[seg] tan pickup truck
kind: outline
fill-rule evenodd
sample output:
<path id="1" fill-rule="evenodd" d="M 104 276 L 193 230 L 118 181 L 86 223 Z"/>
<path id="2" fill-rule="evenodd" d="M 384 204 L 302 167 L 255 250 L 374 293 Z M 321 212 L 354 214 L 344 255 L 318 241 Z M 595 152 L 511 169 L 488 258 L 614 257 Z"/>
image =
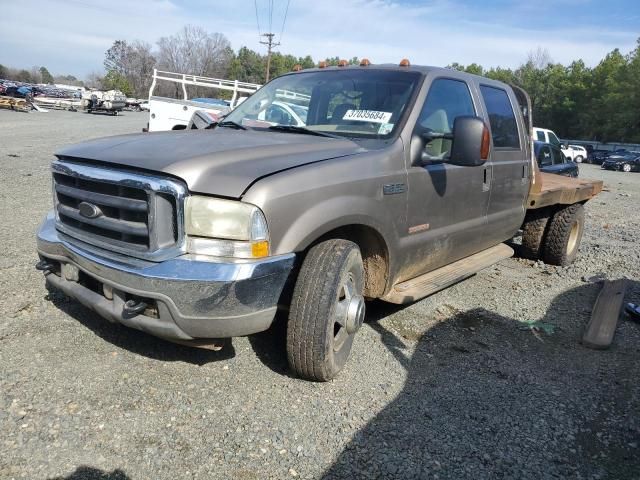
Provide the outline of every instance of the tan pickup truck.
<path id="1" fill-rule="evenodd" d="M 297 71 L 272 80 L 210 129 L 135 134 L 88 141 L 59 151 L 52 165 L 54 205 L 38 232 L 39 267 L 50 287 L 61 290 L 106 318 L 169 340 L 199 346 L 217 345 L 220 338 L 247 335 L 269 329 L 279 308 L 287 315 L 287 353 L 292 370 L 301 377 L 322 381 L 332 379 L 345 365 L 357 332 L 365 318 L 366 300 L 377 298 L 396 303 L 414 302 L 515 253 L 506 243 L 522 230 L 524 255 L 562 266 L 576 258 L 584 226 L 584 204 L 601 190 L 602 183 L 541 174 L 532 153 L 530 102 L 525 92 L 494 80 L 440 68 L 411 66 L 405 60 L 398 66 L 344 66 Z"/>

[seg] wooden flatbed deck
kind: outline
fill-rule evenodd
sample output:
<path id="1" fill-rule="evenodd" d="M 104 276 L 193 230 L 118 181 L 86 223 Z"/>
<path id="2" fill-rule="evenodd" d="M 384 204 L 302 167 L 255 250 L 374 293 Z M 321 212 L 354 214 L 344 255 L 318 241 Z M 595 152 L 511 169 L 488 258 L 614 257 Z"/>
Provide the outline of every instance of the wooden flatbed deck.
<path id="1" fill-rule="evenodd" d="M 560 204 L 567 205 L 590 200 L 603 190 L 603 181 L 572 178 L 538 171 L 535 175 L 533 183 L 531 187 L 527 202 L 527 209 L 537 209 L 552 205 L 556 205 Z"/>

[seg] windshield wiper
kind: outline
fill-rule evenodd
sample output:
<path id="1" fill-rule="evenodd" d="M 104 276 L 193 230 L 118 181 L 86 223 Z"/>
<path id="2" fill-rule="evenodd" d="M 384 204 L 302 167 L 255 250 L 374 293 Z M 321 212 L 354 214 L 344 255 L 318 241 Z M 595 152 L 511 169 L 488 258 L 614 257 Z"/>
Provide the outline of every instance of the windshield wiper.
<path id="1" fill-rule="evenodd" d="M 234 121 L 226 120 L 221 122 L 220 122 L 216 125 L 219 127 L 228 127 L 240 130 L 248 130 L 246 129 L 248 128 L 241 124 Z"/>
<path id="2" fill-rule="evenodd" d="M 342 139 L 343 137 L 325 132 L 313 130 L 309 129 L 305 127 L 289 125 L 275 125 L 267 128 L 270 130 L 286 132 L 305 134 L 310 135 L 319 136 Z"/>

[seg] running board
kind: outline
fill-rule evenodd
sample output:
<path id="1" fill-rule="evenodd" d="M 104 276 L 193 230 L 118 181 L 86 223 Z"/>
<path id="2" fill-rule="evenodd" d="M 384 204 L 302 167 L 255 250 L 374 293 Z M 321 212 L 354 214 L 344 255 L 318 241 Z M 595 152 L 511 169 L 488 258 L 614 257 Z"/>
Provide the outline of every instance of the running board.
<path id="1" fill-rule="evenodd" d="M 381 300 L 398 304 L 411 303 L 439 291 L 473 275 L 483 269 L 512 256 L 514 252 L 512 248 L 504 244 L 500 244 L 410 280 L 395 285 Z"/>

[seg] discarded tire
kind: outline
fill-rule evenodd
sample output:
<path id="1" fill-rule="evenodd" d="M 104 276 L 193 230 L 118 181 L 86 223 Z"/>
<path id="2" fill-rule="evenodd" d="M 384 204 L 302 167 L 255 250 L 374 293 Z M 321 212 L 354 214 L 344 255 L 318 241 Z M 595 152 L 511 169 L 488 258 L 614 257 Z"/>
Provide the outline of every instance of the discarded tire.
<path id="1" fill-rule="evenodd" d="M 570 265 L 577 255 L 584 228 L 584 207 L 580 204 L 573 204 L 558 211 L 550 218 L 543 244 L 542 258 L 545 263 L 562 266 Z"/>
<path id="2" fill-rule="evenodd" d="M 348 358 L 355 334 L 364 319 L 364 299 L 362 295 L 364 283 L 363 264 L 359 247 L 352 242 L 344 240 L 328 240 L 313 247 L 307 255 L 301 267 L 294 289 L 289 315 L 287 330 L 287 351 L 289 363 L 293 371 L 302 378 L 319 381 L 328 381 L 335 377 L 342 369 Z"/>

